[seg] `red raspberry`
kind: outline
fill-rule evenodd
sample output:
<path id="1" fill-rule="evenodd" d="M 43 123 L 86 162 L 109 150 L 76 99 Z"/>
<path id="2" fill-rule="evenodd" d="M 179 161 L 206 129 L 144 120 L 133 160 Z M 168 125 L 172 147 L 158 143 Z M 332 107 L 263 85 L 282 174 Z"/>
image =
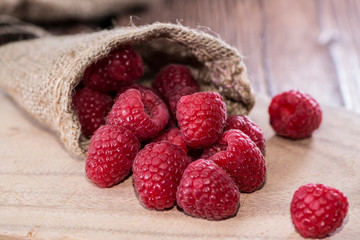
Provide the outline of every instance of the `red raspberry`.
<path id="1" fill-rule="evenodd" d="M 139 152 L 134 161 L 133 168 L 133 173 L 134 185 L 141 201 L 147 208 L 154 209 L 165 209 L 174 206 L 176 199 L 176 191 L 182 175 L 185 169 L 190 162 L 190 160 L 185 153 L 185 152 L 175 145 L 166 141 L 151 143 L 147 145 Z"/>
<path id="2" fill-rule="evenodd" d="M 219 152 L 228 150 L 227 149 L 227 145 L 225 145 L 218 143 L 216 143 L 212 145 L 207 147 L 208 148 L 203 149 L 203 151 L 200 157 L 198 158 L 205 159 L 209 159 L 214 155 Z"/>
<path id="3" fill-rule="evenodd" d="M 183 138 L 188 146 L 195 148 L 203 148 L 216 142 L 223 130 L 227 116 L 226 109 L 226 105 L 222 97 L 218 93 L 212 92 L 200 92 L 190 95 L 184 96 L 178 101 L 176 116 Z"/>
<path id="4" fill-rule="evenodd" d="M 183 96 L 190 95 L 196 92 L 194 88 L 181 86 L 177 86 L 172 90 L 169 91 L 166 98 L 167 99 L 167 103 L 169 107 L 171 113 L 175 116 L 176 114 L 176 110 L 177 104 L 181 97 Z"/>
<path id="5" fill-rule="evenodd" d="M 322 112 L 320 106 L 315 99 L 308 94 L 303 93 L 299 91 L 291 90 L 277 95 L 273 98 L 269 107 L 268 111 L 270 115 L 270 123 L 273 128 L 277 134 L 288 138 L 295 139 L 305 138 L 311 136 L 312 132 L 319 127 L 322 119 Z"/>
<path id="6" fill-rule="evenodd" d="M 143 63 L 141 58 L 134 50 L 131 46 L 125 45 L 118 48 L 109 53 L 109 55 L 101 59 L 89 66 L 86 70 L 84 75 L 84 79 L 86 86 L 98 91 L 105 92 L 114 92 L 120 89 L 122 86 L 131 84 L 137 81 L 139 77 L 143 76 Z"/>
<path id="7" fill-rule="evenodd" d="M 105 124 L 105 119 L 107 114 L 111 108 L 113 101 L 109 95 L 98 92 L 88 88 L 84 88 L 75 92 L 72 98 L 74 109 L 78 116 L 81 126 L 81 130 L 84 136 L 91 137 L 94 133 L 101 125 Z"/>
<path id="8" fill-rule="evenodd" d="M 234 215 L 237 211 L 239 204 L 240 194 L 238 189 L 234 182 L 226 172 L 213 162 L 207 160 L 199 159 L 189 165 L 186 169 L 183 175 L 178 188 L 176 197 L 177 203 L 185 212 L 193 216 L 202 218 L 220 220 Z"/>
<path id="9" fill-rule="evenodd" d="M 298 189 L 294 194 L 290 207 L 290 211 L 293 223 L 298 232 L 304 237 L 318 238 L 322 238 L 333 232 L 342 225 L 343 221 L 347 214 L 348 208 L 348 202 L 346 197 L 343 193 L 336 189 L 322 184 L 309 184 L 299 187 Z"/>
<path id="10" fill-rule="evenodd" d="M 116 101 L 120 95 L 126 91 L 126 90 L 131 89 L 135 89 L 139 90 L 143 95 L 143 91 L 153 91 L 152 89 L 142 85 L 136 84 L 130 84 L 132 85 L 125 86 L 119 89 L 119 90 L 114 98 L 114 102 L 116 102 Z"/>
<path id="11" fill-rule="evenodd" d="M 99 128 L 91 139 L 88 151 L 85 168 L 87 176 L 93 183 L 100 187 L 111 187 L 125 178 L 131 171 L 133 161 L 140 148 L 140 143 L 132 132 L 120 126 L 110 126 L 106 125 Z"/>
<path id="12" fill-rule="evenodd" d="M 239 130 L 233 129 L 228 131 L 224 132 L 217 143 L 204 150 L 204 152 L 201 158 L 207 157 L 209 159 L 213 161 L 225 170 L 232 178 L 237 185 L 240 191 L 247 192 L 251 192 L 259 188 L 265 180 L 266 172 L 266 167 L 264 158 L 256 144 L 245 134 Z"/>
<path id="13" fill-rule="evenodd" d="M 195 92 L 199 91 L 200 87 L 196 81 L 192 76 L 190 71 L 188 67 L 183 65 L 174 64 L 170 64 L 159 72 L 152 83 L 152 86 L 155 91 L 159 93 L 160 96 L 166 98 L 168 92 L 173 89 L 177 86 L 185 86 L 193 88 Z"/>
<path id="14" fill-rule="evenodd" d="M 246 116 L 234 115 L 230 115 L 232 116 L 228 116 L 226 125 L 224 131 L 226 131 L 232 129 L 236 129 L 240 130 L 250 137 L 250 138 L 257 146 L 263 154 L 264 156 L 265 152 L 265 139 L 264 134 L 260 127 L 248 117 Z"/>
<path id="15" fill-rule="evenodd" d="M 186 154 L 188 151 L 187 146 L 180 133 L 180 129 L 176 127 L 174 127 L 169 129 L 165 132 L 164 132 L 152 140 L 152 142 L 167 141 L 181 148 Z"/>
<path id="16" fill-rule="evenodd" d="M 155 137 L 167 124 L 169 117 L 168 109 L 162 100 L 151 91 L 150 90 L 144 91 L 140 91 L 136 89 L 129 89 L 119 96 L 118 100 L 114 104 L 106 119 L 106 124 L 123 126 L 134 132 L 137 138 L 141 141 Z"/>

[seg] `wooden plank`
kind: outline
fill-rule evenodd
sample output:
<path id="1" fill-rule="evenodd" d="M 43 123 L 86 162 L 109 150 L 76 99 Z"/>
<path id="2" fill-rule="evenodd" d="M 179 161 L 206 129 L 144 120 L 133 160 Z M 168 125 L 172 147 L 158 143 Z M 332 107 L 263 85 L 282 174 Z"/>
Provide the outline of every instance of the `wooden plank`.
<path id="1" fill-rule="evenodd" d="M 148 11 L 140 13 L 132 18 L 134 24 L 138 25 L 150 23 L 157 21 L 177 23 L 178 22 L 186 26 L 199 29 L 224 39 L 227 43 L 239 49 L 245 58 L 245 62 L 248 68 L 249 76 L 250 80 L 255 91 L 262 94 L 268 94 L 268 87 L 266 84 L 262 65 L 263 53 L 262 48 L 264 43 L 262 39 L 262 16 L 259 2 L 251 0 L 235 0 L 219 1 L 215 0 L 185 1 L 175 1 L 159 0 L 153 2 Z M 117 26 L 125 26 L 129 24 L 129 16 L 119 16 L 116 23 Z"/>
<path id="2" fill-rule="evenodd" d="M 348 93 L 343 91 L 342 83 L 344 78 L 340 73 L 347 73 L 342 61 L 333 61 L 334 57 L 332 52 L 328 50 L 328 46 L 319 41 L 319 36 L 323 33 L 321 23 L 321 14 L 316 1 L 308 0 L 289 1 L 283 0 L 266 1 L 236 0 L 223 1 L 209 0 L 185 1 L 163 1 L 157 0 L 147 12 L 139 13 L 137 18 L 133 18 L 135 24 L 144 24 L 156 21 L 179 22 L 184 25 L 205 30 L 214 35 L 218 35 L 231 45 L 239 49 L 245 57 L 245 62 L 248 68 L 251 82 L 255 92 L 272 96 L 280 92 L 291 89 L 300 89 L 311 94 L 322 104 L 337 106 L 344 106 Z M 118 18 L 117 25 L 128 25 L 129 19 L 126 15 Z M 356 26 L 358 22 L 355 18 L 351 18 L 351 24 Z M 356 58 L 359 53 L 352 53 L 352 59 Z M 356 86 L 352 92 L 358 91 Z M 346 86 L 354 86 L 350 84 Z"/>
<path id="3" fill-rule="evenodd" d="M 339 79 L 339 87 L 344 100 L 344 107 L 360 114 L 360 48 L 360 34 L 358 30 L 359 28 L 360 16 L 360 5 L 359 1 L 326 1 L 322 0 L 318 2 L 318 8 L 320 25 L 322 32 L 319 38 L 320 43 L 327 47 L 335 66 L 336 73 Z"/>
<path id="4" fill-rule="evenodd" d="M 289 206 L 293 193 L 299 185 L 311 182 L 321 182 L 341 189 L 348 197 L 350 205 L 349 214 L 342 229 L 333 235 L 333 239 L 347 239 L 359 237 L 360 231 L 358 227 L 360 220 L 360 192 L 358 186 L 353 184 L 360 182 L 358 155 L 360 151 L 360 129 L 357 128 L 360 117 L 339 109 L 324 108 L 324 120 L 321 127 L 312 138 L 298 141 L 291 141 L 275 136 L 268 123 L 267 108 L 269 99 L 259 98 L 251 116 L 264 129 L 267 142 L 267 150 L 266 159 L 268 172 L 265 187 L 251 194 L 242 194 L 239 212 L 235 217 L 222 221 L 210 221 L 189 217 L 176 208 L 166 211 L 153 211 L 143 208 L 139 202 L 134 191 L 131 177 L 115 187 L 107 189 L 100 189 L 91 184 L 84 175 L 84 162 L 70 157 L 53 134 L 30 119 L 9 99 L 0 94 L 0 110 L 2 114 L 0 121 L 0 154 L 2 163 L 0 169 L 0 239 L 122 239 L 279 239 L 303 239 L 294 231 L 289 214 Z"/>
<path id="5" fill-rule="evenodd" d="M 319 28 L 315 1 L 307 0 L 299 1 L 274 0 L 276 1 L 263 1 L 263 9 L 265 17 L 265 48 L 267 59 L 268 71 L 266 75 L 273 84 L 272 95 L 290 89 L 300 89 L 311 94 L 321 103 L 335 106 L 343 104 L 341 94 L 338 88 L 338 79 L 330 56 L 325 46 L 318 44 Z"/>

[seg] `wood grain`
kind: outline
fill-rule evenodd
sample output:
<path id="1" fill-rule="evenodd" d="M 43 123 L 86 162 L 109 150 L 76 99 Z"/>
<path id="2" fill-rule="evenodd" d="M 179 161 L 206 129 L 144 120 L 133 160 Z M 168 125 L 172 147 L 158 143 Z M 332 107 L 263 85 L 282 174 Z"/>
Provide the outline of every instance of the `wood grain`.
<path id="1" fill-rule="evenodd" d="M 358 24 L 360 20 L 360 5 L 359 1 L 322 1 L 318 1 L 319 20 L 322 31 L 321 35 L 319 37 L 319 42 L 327 47 L 335 67 L 337 77 L 339 81 L 339 88 L 343 97 L 344 106 L 348 109 L 360 113 L 360 47 L 360 34 L 358 30 Z"/>
<path id="2" fill-rule="evenodd" d="M 245 59 L 253 89 L 259 94 L 270 96 L 289 89 L 300 89 L 314 96 L 322 105 L 341 106 L 360 114 L 360 46 L 360 34 L 358 30 L 358 25 L 360 18 L 360 5 L 358 0 L 345 1 L 325 0 L 274 0 L 270 1 L 260 0 L 228 0 L 224 1 L 210 0 L 187 0 L 183 1 L 169 0 L 155 0 L 147 11 L 138 13 L 132 19 L 134 24 L 139 25 L 156 21 L 179 22 L 184 25 L 200 29 L 219 36 L 231 45 L 239 49 L 245 57 Z M 115 26 L 129 25 L 129 15 L 118 16 Z"/>
<path id="3" fill-rule="evenodd" d="M 0 94 L 0 110 L 2 114 L 0 121 L 0 154 L 2 163 L 0 169 L 0 239 L 162 239 L 303 239 L 294 231 L 289 214 L 289 206 L 293 192 L 301 185 L 311 182 L 321 182 L 341 189 L 348 197 L 350 205 L 349 213 L 342 228 L 333 235 L 333 239 L 353 239 L 359 237 L 360 209 L 360 176 L 357 171 L 360 167 L 359 155 L 360 129 L 357 128 L 360 117 L 339 109 L 324 108 L 324 120 L 321 127 L 312 138 L 298 141 L 291 141 L 275 136 L 268 123 L 266 111 L 269 99 L 259 98 L 251 116 L 264 129 L 267 141 L 266 158 L 268 172 L 265 187 L 251 194 L 242 194 L 239 212 L 235 217 L 222 221 L 210 221 L 193 218 L 184 214 L 176 208 L 166 211 L 150 211 L 141 206 L 133 189 L 131 177 L 115 187 L 108 189 L 100 189 L 91 184 L 84 175 L 84 162 L 71 158 L 56 139 L 54 135 L 29 118 L 9 99 Z"/>

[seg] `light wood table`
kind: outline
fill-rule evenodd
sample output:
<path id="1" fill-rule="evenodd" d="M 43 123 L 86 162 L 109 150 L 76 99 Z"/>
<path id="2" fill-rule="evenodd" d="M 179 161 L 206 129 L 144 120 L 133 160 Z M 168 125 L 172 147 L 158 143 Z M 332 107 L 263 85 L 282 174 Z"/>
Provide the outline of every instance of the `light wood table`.
<path id="1" fill-rule="evenodd" d="M 132 177 L 111 189 L 100 189 L 91 184 L 84 175 L 84 162 L 71 158 L 54 135 L 33 120 L 9 99 L 0 93 L 0 239 L 8 240 L 19 239 L 169 239 L 302 239 L 292 225 L 289 213 L 289 205 L 294 191 L 301 185 L 311 182 L 328 184 L 342 190 L 347 196 L 350 204 L 349 213 L 342 228 L 332 235 L 332 239 L 360 239 L 360 115 L 360 33 L 358 29 L 360 14 L 360 2 L 356 0 L 293 0 L 228 0 L 224 1 L 212 0 L 154 0 L 148 10 L 115 17 L 105 23 L 68 23 L 52 26 L 46 25 L 47 29 L 57 34 L 84 31 L 92 31 L 108 25 L 123 26 L 129 24 L 129 16 L 134 14 L 133 23 L 137 25 L 158 21 L 179 22 L 184 25 L 198 28 L 220 37 L 243 53 L 253 89 L 258 95 L 257 103 L 250 115 L 264 130 L 267 142 L 266 152 L 267 178 L 263 188 L 251 194 L 242 194 L 239 212 L 235 217 L 222 221 L 208 221 L 187 216 L 175 208 L 168 211 L 150 211 L 140 205 L 132 185 Z M 322 105 L 324 112 L 323 123 L 310 139 L 292 141 L 276 136 L 268 123 L 267 107 L 271 96 L 288 89 L 300 89 L 313 95 Z"/>
<path id="2" fill-rule="evenodd" d="M 360 235 L 360 157 L 360 130 L 359 125 L 360 117 L 340 109 L 324 108 L 324 120 L 319 130 L 309 139 L 294 141 L 275 136 L 268 123 L 267 109 L 268 99 L 260 98 L 250 116 L 264 129 L 267 142 L 266 152 L 267 174 L 266 185 L 261 189 L 251 194 L 241 194 L 240 209 L 235 217 L 221 221 L 209 221 L 188 216 L 179 211 L 176 207 L 168 211 L 156 211 L 144 209 L 137 198 L 132 183 L 132 176 L 117 186 L 107 189 L 101 189 L 91 184 L 84 175 L 84 162 L 71 158 L 53 134 L 32 120 L 11 101 L 4 96 L 0 96 L 1 125 L 0 142 L 0 239 L 140 239 L 292 239 L 301 239 L 300 235 L 296 233 L 290 219 L 289 206 L 293 193 L 300 185 L 312 182 L 328 184 L 342 190 L 347 196 L 350 204 L 348 216 L 342 229 L 333 235 L 334 239 L 358 239 Z"/>

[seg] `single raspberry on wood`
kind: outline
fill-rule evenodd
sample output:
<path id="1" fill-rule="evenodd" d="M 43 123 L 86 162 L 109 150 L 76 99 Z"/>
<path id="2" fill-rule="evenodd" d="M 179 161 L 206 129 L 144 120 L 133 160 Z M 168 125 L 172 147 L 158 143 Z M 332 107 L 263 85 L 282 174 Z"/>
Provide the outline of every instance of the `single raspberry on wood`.
<path id="1" fill-rule="evenodd" d="M 186 144 L 181 135 L 180 130 L 179 128 L 175 127 L 169 129 L 165 132 L 164 132 L 152 140 L 152 142 L 167 141 L 168 141 L 172 143 L 181 148 L 186 154 L 188 151 L 188 149 Z"/>
<path id="2" fill-rule="evenodd" d="M 131 171 L 133 161 L 140 148 L 140 143 L 132 132 L 121 126 L 112 126 L 106 125 L 99 128 L 92 137 L 90 141 L 85 168 L 87 177 L 95 184 L 100 187 L 110 187 L 116 184 L 128 176 Z"/>
<path id="3" fill-rule="evenodd" d="M 227 116 L 226 109 L 226 105 L 220 94 L 213 92 L 199 92 L 191 95 L 184 96 L 178 101 L 176 115 L 181 133 L 187 145 L 193 148 L 203 148 L 212 144 L 215 143 L 221 134 L 225 125 Z"/>
<path id="4" fill-rule="evenodd" d="M 141 141 L 155 137 L 161 130 L 163 130 L 167 123 L 169 118 L 169 113 L 165 104 L 156 94 L 149 90 L 144 90 L 140 91 L 136 89 L 128 89 L 118 97 L 106 119 L 106 124 L 123 126 L 134 132 L 137 138 Z"/>
<path id="5" fill-rule="evenodd" d="M 348 209 L 348 203 L 347 198 L 340 190 L 321 184 L 315 184 L 311 183 L 299 187 L 294 194 L 291 202 L 290 211 L 293 223 L 296 229 L 303 237 L 318 238 L 322 238 L 333 232 L 341 226 L 345 217 L 346 217 Z"/>
<path id="6" fill-rule="evenodd" d="M 234 115 L 230 115 L 232 116 L 228 116 L 224 131 L 226 131 L 232 129 L 236 129 L 240 130 L 250 137 L 250 138 L 258 147 L 263 154 L 264 156 L 265 152 L 265 140 L 264 133 L 258 125 L 248 117 L 246 116 Z"/>
<path id="7" fill-rule="evenodd" d="M 122 86 L 128 85 L 136 82 L 143 74 L 143 63 L 141 58 L 135 51 L 132 47 L 128 45 L 124 45 L 119 47 L 111 52 L 105 57 L 90 65 L 86 70 L 84 75 L 84 79 L 86 86 L 98 91 L 105 92 L 115 92 L 119 90 Z"/>
<path id="8" fill-rule="evenodd" d="M 259 188 L 264 182 L 266 174 L 266 167 L 264 158 L 258 147 L 256 145 L 248 136 L 241 131 L 236 129 L 225 131 L 217 143 L 205 149 L 201 158 L 206 158 L 212 160 L 226 171 L 232 178 L 238 187 L 240 191 L 247 192 L 251 192 Z"/>
<path id="9" fill-rule="evenodd" d="M 135 188 L 141 201 L 147 208 L 154 209 L 165 209 L 174 206 L 176 199 L 176 191 L 182 175 L 185 169 L 190 162 L 189 158 L 184 151 L 177 146 L 167 141 L 157 142 L 148 144 L 139 152 L 134 161 L 133 168 L 133 176 Z"/>
<path id="10" fill-rule="evenodd" d="M 90 138 L 94 133 L 101 125 L 105 124 L 105 120 L 106 116 L 111 108 L 112 104 L 113 104 L 112 97 L 106 94 L 98 92 L 88 88 L 84 88 L 75 92 L 72 98 L 73 106 L 76 113 L 78 117 L 81 126 L 81 130 L 84 136 Z"/>
<path id="11" fill-rule="evenodd" d="M 197 82 L 192 76 L 190 71 L 188 67 L 183 65 L 175 64 L 170 64 L 160 71 L 153 81 L 152 84 L 153 89 L 158 93 L 161 97 L 166 98 L 168 92 L 175 88 L 177 86 L 186 86 L 192 88 L 197 93 L 200 89 L 199 85 Z"/>
<path id="12" fill-rule="evenodd" d="M 186 169 L 183 175 L 178 188 L 176 197 L 177 203 L 184 211 L 190 215 L 197 217 L 214 220 L 220 220 L 235 215 L 239 205 L 240 195 L 239 191 L 234 182 L 226 172 L 216 164 L 208 160 L 200 159 L 191 163 Z"/>
<path id="13" fill-rule="evenodd" d="M 308 94 L 299 91 L 291 90 L 290 91 L 284 92 L 274 97 L 271 102 L 268 110 L 270 117 L 270 123 L 273 128 L 278 135 L 289 138 L 294 139 L 299 139 L 308 137 L 312 135 L 313 131 L 317 129 L 320 125 L 322 118 L 322 112 L 320 106 L 316 100 Z"/>

